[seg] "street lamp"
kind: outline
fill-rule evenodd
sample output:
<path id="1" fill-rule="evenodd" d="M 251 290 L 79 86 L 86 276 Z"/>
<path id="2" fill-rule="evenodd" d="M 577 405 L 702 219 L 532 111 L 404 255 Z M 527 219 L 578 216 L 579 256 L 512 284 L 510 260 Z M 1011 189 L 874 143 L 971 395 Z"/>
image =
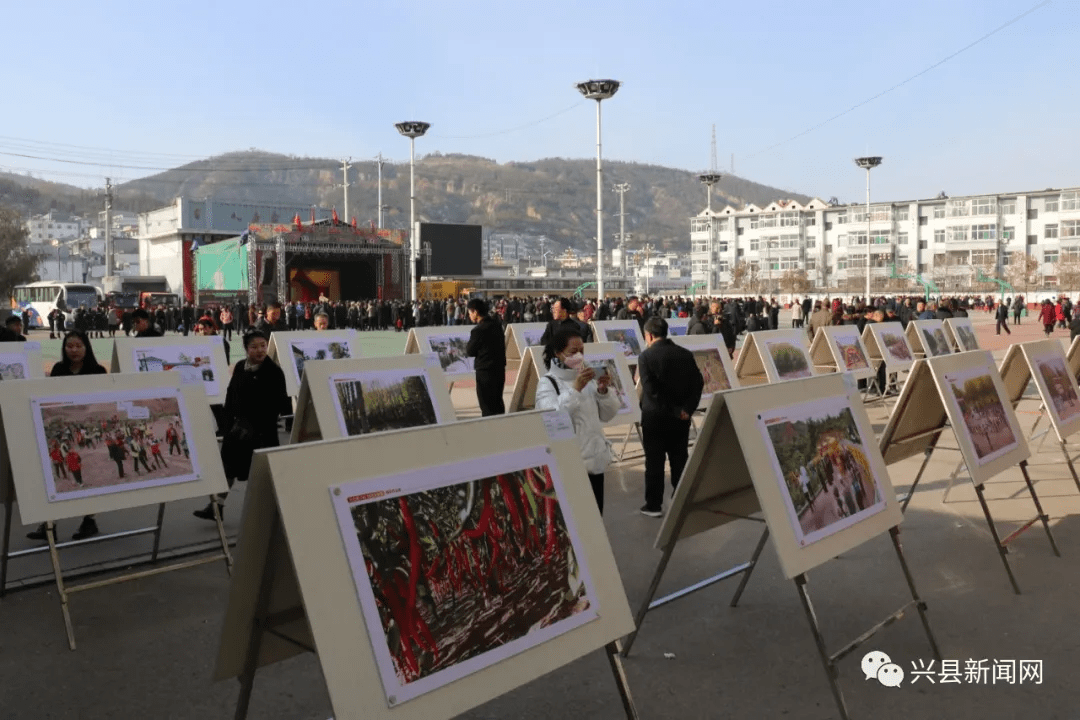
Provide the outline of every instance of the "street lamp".
<path id="1" fill-rule="evenodd" d="M 400 134 L 410 139 L 410 218 L 408 258 L 408 273 L 410 280 L 410 291 L 409 300 L 414 302 L 417 298 L 417 290 L 415 266 L 417 252 L 416 235 L 415 202 L 415 139 L 424 135 L 430 127 L 430 123 L 417 121 L 396 122 L 395 127 Z"/>
<path id="2" fill-rule="evenodd" d="M 867 232 L 866 284 L 865 289 L 865 303 L 868 309 L 870 305 L 871 282 L 870 275 L 871 271 L 870 254 L 870 171 L 881 164 L 883 158 L 879 156 L 855 158 L 857 166 L 866 170 L 866 183 L 867 191 L 866 210 Z"/>
<path id="3" fill-rule="evenodd" d="M 589 80 L 575 84 L 578 91 L 587 99 L 597 100 L 597 247 L 597 289 L 599 302 L 604 300 L 605 294 L 603 275 L 603 253 L 602 178 L 601 125 L 601 102 L 614 96 L 620 87 L 620 81 L 608 79 Z"/>
<path id="4" fill-rule="evenodd" d="M 708 277 L 707 284 L 707 296 L 712 298 L 714 290 L 713 286 L 714 264 L 714 259 L 715 219 L 711 215 L 711 187 L 720 180 L 722 176 L 718 173 L 710 172 L 699 175 L 699 179 L 707 188 L 707 208 L 706 212 L 711 216 L 708 224 L 709 232 L 707 273 Z"/>

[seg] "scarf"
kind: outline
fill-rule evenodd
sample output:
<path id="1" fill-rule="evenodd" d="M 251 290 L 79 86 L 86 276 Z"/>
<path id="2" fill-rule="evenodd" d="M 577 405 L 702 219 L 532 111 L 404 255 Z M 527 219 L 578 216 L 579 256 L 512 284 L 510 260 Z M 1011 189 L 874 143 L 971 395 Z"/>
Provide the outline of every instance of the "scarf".
<path id="1" fill-rule="evenodd" d="M 246 359 L 244 365 L 244 370 L 247 372 L 255 372 L 261 367 L 262 363 L 253 363 L 249 360 Z"/>

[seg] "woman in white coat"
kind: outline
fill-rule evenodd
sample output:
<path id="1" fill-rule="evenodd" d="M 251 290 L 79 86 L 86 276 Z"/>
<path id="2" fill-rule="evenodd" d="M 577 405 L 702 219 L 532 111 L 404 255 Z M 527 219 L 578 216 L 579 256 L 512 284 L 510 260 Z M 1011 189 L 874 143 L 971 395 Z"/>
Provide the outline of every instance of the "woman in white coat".
<path id="1" fill-rule="evenodd" d="M 585 344 L 580 332 L 569 326 L 558 330 L 544 350 L 544 360 L 549 370 L 539 381 L 536 393 L 535 408 L 542 410 L 566 410 L 572 420 L 575 434 L 581 447 L 584 462 L 599 510 L 603 511 L 604 473 L 612 459 L 610 446 L 604 435 L 602 424 L 614 418 L 620 406 L 620 401 L 615 391 L 610 389 L 610 379 L 606 374 L 597 379 L 595 370 L 584 363 Z"/>

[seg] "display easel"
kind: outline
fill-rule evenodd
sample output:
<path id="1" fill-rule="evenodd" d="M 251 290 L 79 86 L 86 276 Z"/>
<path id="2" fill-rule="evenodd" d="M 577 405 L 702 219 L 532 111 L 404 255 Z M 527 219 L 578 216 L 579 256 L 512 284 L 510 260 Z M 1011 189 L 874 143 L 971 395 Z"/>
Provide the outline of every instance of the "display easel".
<path id="1" fill-rule="evenodd" d="M 507 365 L 508 369 L 514 369 L 520 366 L 526 350 L 530 347 L 543 347 L 539 344 L 539 340 L 549 324 L 542 322 L 534 322 L 532 323 L 507 323 L 504 340 L 505 344 Z"/>
<path id="2" fill-rule="evenodd" d="M 901 324 L 897 320 L 883 323 L 867 323 L 863 330 L 862 340 L 874 372 L 864 394 L 864 402 L 874 402 L 879 399 L 885 406 L 890 395 L 899 396 L 903 384 L 901 373 L 905 380 L 914 360 L 913 352 Z M 878 377 L 882 363 L 885 367 L 885 386 L 881 387 Z M 879 395 L 876 400 L 868 400 L 874 390 Z"/>
<path id="3" fill-rule="evenodd" d="M 521 413 L 459 423 L 307 444 L 256 452 L 246 498 L 237 569 L 230 595 L 214 679 L 239 678 L 241 688 L 234 718 L 246 719 L 257 669 L 305 652 L 317 654 L 336 720 L 380 719 L 439 720 L 454 717 L 595 650 L 605 650 L 627 719 L 638 717 L 618 652 L 617 639 L 632 628 L 632 618 L 599 514 L 587 483 L 565 483 L 560 508 L 573 517 L 581 539 L 579 561 L 590 573 L 601 614 L 592 621 L 402 702 L 387 697 L 342 539 L 330 491 L 341 482 L 374 480 L 438 463 L 456 463 L 489 456 L 493 439 L 504 452 L 546 444 L 549 460 L 562 477 L 586 473 L 573 432 L 560 434 L 544 422 L 549 413 Z M 352 460 L 359 455 L 372 459 L 359 469 Z"/>
<path id="4" fill-rule="evenodd" d="M 117 337 L 114 342 L 110 369 L 112 373 L 127 373 L 148 372 L 152 370 L 140 368 L 135 356 L 136 351 L 152 351 L 168 348 L 189 349 L 203 347 L 210 349 L 210 370 L 216 374 L 217 392 L 213 395 L 205 383 L 194 383 L 204 387 L 210 404 L 224 404 L 231 368 L 226 358 L 222 336 L 174 335 L 166 337 Z"/>
<path id="5" fill-rule="evenodd" d="M 806 333 L 801 329 L 748 332 L 735 366 L 735 375 L 741 387 L 778 382 L 788 379 L 779 373 L 768 350 L 769 343 L 783 343 L 791 345 L 795 352 L 801 355 L 810 373 L 814 375 L 819 374 L 811 358 Z"/>
<path id="6" fill-rule="evenodd" d="M 438 358 L 432 354 L 325 361 L 310 361 L 305 364 L 305 372 L 300 386 L 295 419 L 290 443 L 303 443 L 321 440 L 348 437 L 348 433 L 343 431 L 338 411 L 339 403 L 331 386 L 335 378 L 367 375 L 377 379 L 380 374 L 389 376 L 409 374 L 423 376 L 438 424 L 456 422 L 457 417 Z"/>
<path id="7" fill-rule="evenodd" d="M 1036 420 L 1028 432 L 1028 442 L 1040 440 L 1040 447 L 1052 431 L 1056 434 L 1059 446 L 1076 487 L 1080 492 L 1080 479 L 1067 446 L 1068 438 L 1080 430 L 1080 413 L 1063 418 L 1058 410 L 1048 377 L 1039 370 L 1042 363 L 1061 370 L 1052 380 L 1061 387 L 1059 392 L 1080 398 L 1080 388 L 1075 377 L 1069 370 L 1065 352 L 1057 340 L 1042 340 L 1010 346 L 1000 368 L 1000 373 L 1010 402 L 1014 410 L 1018 407 L 1030 382 L 1034 380 L 1041 402 Z M 1035 430 L 1045 417 L 1050 423 L 1046 429 L 1036 434 Z M 1029 463 L 1029 467 L 1058 463 L 1040 463 Z"/>
<path id="8" fill-rule="evenodd" d="M 1029 452 L 1010 404 L 1006 408 L 1008 421 L 1018 446 L 1008 453 L 980 466 L 973 460 L 977 455 L 965 431 L 958 431 L 955 426 L 959 418 L 952 418 L 954 408 L 943 400 L 944 375 L 958 368 L 985 367 L 993 380 L 1000 398 L 1007 401 L 1004 385 L 988 351 L 978 351 L 933 359 L 916 361 L 880 440 L 881 452 L 886 464 L 892 464 L 923 453 L 923 461 L 901 506 L 905 512 L 935 449 L 953 449 L 939 447 L 938 443 L 943 432 L 951 427 L 958 443 L 962 461 L 975 488 L 976 494 L 995 545 L 1015 593 L 1021 594 L 1007 557 L 1009 544 L 1041 520 L 1055 556 L 1060 556 L 1050 525 L 1029 475 L 1027 459 Z M 985 497 L 984 486 L 987 479 L 1018 464 L 1038 515 L 1003 538 L 999 534 L 996 524 Z M 959 466 L 950 477 L 950 485 L 959 472 Z"/>
<path id="9" fill-rule="evenodd" d="M 908 324 L 904 332 L 917 359 L 937 357 L 953 354 L 947 338 L 943 320 L 912 320 Z M 926 335 L 927 334 L 934 338 L 934 352 L 930 352 Z"/>
<path id="10" fill-rule="evenodd" d="M 903 519 L 884 464 L 873 443 L 872 426 L 850 377 L 836 374 L 797 381 L 797 394 L 792 383 L 753 387 L 729 391 L 715 396 L 707 413 L 700 441 L 696 444 L 654 546 L 664 551 L 636 618 L 637 629 L 624 642 L 623 653 L 627 655 L 648 611 L 729 577 L 743 576 L 730 604 L 735 607 L 767 541 L 771 537 L 785 575 L 794 582 L 841 718 L 848 720 L 849 715 L 838 679 L 838 662 L 914 608 L 918 613 L 935 658 L 941 657 L 926 614 L 926 604 L 918 594 L 899 540 L 899 522 Z M 875 513 L 808 544 L 799 544 L 788 513 L 782 479 L 777 478 L 772 466 L 771 451 L 756 422 L 763 409 L 782 409 L 792 405 L 793 395 L 800 402 L 841 400 L 851 413 L 864 444 L 868 462 L 882 494 L 883 507 Z M 912 599 L 854 640 L 830 654 L 807 591 L 806 572 L 888 531 Z M 762 512 L 766 526 L 749 561 L 658 600 L 652 600 L 677 541 L 740 519 L 753 519 Z M 717 473 L 714 468 L 722 461 L 725 472 Z"/>
<path id="11" fill-rule="evenodd" d="M 410 329 L 406 342 L 404 354 L 421 354 L 434 353 L 439 356 L 440 363 L 451 390 L 456 380 L 471 380 L 475 379 L 474 359 L 464 356 L 463 351 L 470 338 L 472 327 L 452 326 L 454 327 L 437 326 L 414 328 Z M 432 339 L 452 339 L 461 345 L 462 355 L 455 357 L 448 354 L 439 355 L 431 345 Z M 461 364 L 460 368 L 452 367 Z"/>
<path id="12" fill-rule="evenodd" d="M 599 343 L 614 342 L 619 345 L 612 332 L 620 332 L 628 334 L 637 344 L 637 351 L 635 352 L 632 343 L 628 344 L 629 352 L 624 351 L 628 364 L 632 367 L 636 367 L 639 354 L 647 348 L 641 328 L 637 320 L 631 320 L 619 320 L 591 321 L 591 326 L 593 334 L 593 341 Z"/>
<path id="13" fill-rule="evenodd" d="M 354 359 L 363 357 L 359 334 L 355 329 L 337 329 L 321 331 L 279 331 L 272 334 L 269 341 L 267 356 L 281 367 L 286 381 L 286 392 L 295 403 L 298 396 L 302 376 L 293 351 L 293 342 L 304 343 L 339 343 L 348 353 L 349 357 L 340 359 Z M 336 361 L 332 358 L 327 358 L 323 361 Z"/>
<path id="14" fill-rule="evenodd" d="M 201 386 L 182 385 L 176 373 L 149 373 L 65 377 L 20 382 L 0 383 L 0 406 L 4 420 L 2 431 L 4 456 L 11 461 L 11 475 L 2 493 L 5 517 L 2 554 L 0 558 L 0 597 L 6 590 L 6 579 L 9 560 L 48 551 L 70 650 L 76 650 L 76 645 L 69 607 L 69 596 L 75 593 L 223 560 L 231 576 L 233 563 L 223 522 L 213 496 L 228 490 L 214 434 L 212 418 L 204 390 Z M 183 396 L 190 424 L 187 434 L 189 445 L 199 460 L 200 476 L 191 481 L 50 502 L 46 488 L 45 473 L 53 470 L 42 465 L 34 435 L 14 439 L 10 428 L 19 427 L 21 433 L 32 433 L 34 419 L 30 400 L 121 390 L 157 389 L 177 391 Z M 221 552 L 213 555 L 110 577 L 77 585 L 67 585 L 60 562 L 59 550 L 140 535 L 153 534 L 152 564 L 158 558 L 165 503 L 207 495 L 214 510 Z M 156 525 L 74 541 L 57 543 L 55 533 L 55 520 L 157 504 L 158 508 Z M 10 545 L 14 505 L 18 501 L 22 524 L 45 523 L 47 546 L 11 552 Z M 9 449 L 14 442 L 33 451 L 11 454 Z"/>
<path id="15" fill-rule="evenodd" d="M 954 317 L 943 320 L 945 332 L 953 352 L 966 352 L 980 349 L 973 326 L 969 317 Z"/>

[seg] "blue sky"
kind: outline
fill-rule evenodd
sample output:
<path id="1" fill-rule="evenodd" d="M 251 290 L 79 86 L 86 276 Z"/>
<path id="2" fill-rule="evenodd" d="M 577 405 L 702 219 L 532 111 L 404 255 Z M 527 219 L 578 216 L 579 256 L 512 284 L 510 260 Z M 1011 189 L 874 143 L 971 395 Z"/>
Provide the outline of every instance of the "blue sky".
<path id="1" fill-rule="evenodd" d="M 926 74 L 804 136 L 782 142 L 930 67 L 1039 3 L 1035 0 L 718 3 L 596 2 L 346 2 L 314 0 L 304 3 L 113 1 L 19 3 L 5 9 L 8 32 L 0 50 L 7 97 L 13 102 L 0 131 L 0 151 L 116 165 L 74 165 L 0 154 L 0 166 L 82 185 L 99 185 L 101 175 L 128 178 L 148 174 L 117 165 L 172 166 L 191 159 L 251 147 L 298 155 L 407 160 L 408 144 L 391 126 L 402 119 L 431 121 L 431 134 L 417 142 L 417 152 L 464 152 L 504 161 L 595 156 L 595 104 L 581 99 L 572 84 L 591 77 L 613 77 L 625 84 L 604 106 L 604 157 L 700 171 L 709 166 L 711 127 L 715 123 L 720 170 L 728 170 L 734 152 L 736 175 L 793 191 L 850 201 L 863 199 L 865 176 L 851 161 L 857 155 L 876 154 L 886 158 L 872 178 L 875 198 L 903 199 L 1080 185 L 1080 95 L 1077 91 L 1079 2 L 1055 0 Z"/>

